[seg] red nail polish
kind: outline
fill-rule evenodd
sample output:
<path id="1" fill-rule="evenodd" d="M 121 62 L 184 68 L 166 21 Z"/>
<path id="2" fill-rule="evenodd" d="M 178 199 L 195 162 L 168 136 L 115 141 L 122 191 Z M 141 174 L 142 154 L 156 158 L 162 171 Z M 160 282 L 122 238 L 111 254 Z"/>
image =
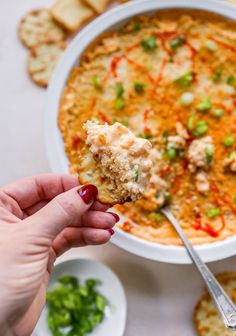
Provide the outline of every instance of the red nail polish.
<path id="1" fill-rule="evenodd" d="M 115 219 L 116 223 L 120 220 L 120 218 L 116 213 L 110 212 L 106 212 L 112 215 Z"/>
<path id="2" fill-rule="evenodd" d="M 111 235 L 111 236 L 115 233 L 113 229 L 108 229 L 108 230 Z"/>
<path id="3" fill-rule="evenodd" d="M 92 203 L 95 199 L 98 192 L 98 191 L 97 187 L 91 184 L 90 184 L 82 186 L 78 191 L 77 191 L 80 196 L 86 204 Z"/>

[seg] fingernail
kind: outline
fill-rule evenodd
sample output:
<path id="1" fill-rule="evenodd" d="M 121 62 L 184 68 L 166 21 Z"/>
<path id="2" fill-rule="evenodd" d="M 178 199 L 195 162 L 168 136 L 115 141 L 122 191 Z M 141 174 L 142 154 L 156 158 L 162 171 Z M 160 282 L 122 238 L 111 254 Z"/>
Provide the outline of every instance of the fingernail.
<path id="1" fill-rule="evenodd" d="M 92 203 L 95 199 L 98 192 L 98 191 L 97 187 L 91 184 L 90 184 L 82 186 L 78 191 L 77 191 L 80 196 L 86 204 L 88 204 Z"/>
<path id="2" fill-rule="evenodd" d="M 120 219 L 120 218 L 116 213 L 110 212 L 106 212 L 112 215 L 115 219 L 116 224 Z"/>
<path id="3" fill-rule="evenodd" d="M 111 235 L 111 236 L 115 233 L 113 229 L 108 229 L 108 230 Z"/>

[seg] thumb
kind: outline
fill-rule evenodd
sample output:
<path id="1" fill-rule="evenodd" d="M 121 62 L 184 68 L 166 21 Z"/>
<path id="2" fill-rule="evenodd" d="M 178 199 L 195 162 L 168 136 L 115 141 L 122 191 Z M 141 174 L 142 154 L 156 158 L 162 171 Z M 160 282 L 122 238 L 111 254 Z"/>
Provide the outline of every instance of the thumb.
<path id="1" fill-rule="evenodd" d="M 91 207 L 95 200 L 98 191 L 96 187 L 92 184 L 88 184 L 83 186 L 74 188 L 58 195 L 44 207 L 26 220 L 37 232 L 37 234 L 49 236 L 52 240 L 66 227 L 71 226 L 80 225 L 82 221 L 82 215 Z"/>

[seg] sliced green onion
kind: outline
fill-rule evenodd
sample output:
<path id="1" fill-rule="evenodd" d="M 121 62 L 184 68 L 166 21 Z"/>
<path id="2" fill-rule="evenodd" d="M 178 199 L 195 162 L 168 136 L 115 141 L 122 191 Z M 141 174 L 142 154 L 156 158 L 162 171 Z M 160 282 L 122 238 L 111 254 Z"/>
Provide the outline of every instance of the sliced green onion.
<path id="1" fill-rule="evenodd" d="M 190 106 L 192 103 L 194 99 L 194 94 L 190 92 L 186 92 L 182 94 L 180 98 L 180 102 L 182 106 Z"/>
<path id="2" fill-rule="evenodd" d="M 97 90 L 101 91 L 103 87 L 102 86 L 101 80 L 99 76 L 95 75 L 93 77 L 93 85 Z"/>
<path id="3" fill-rule="evenodd" d="M 116 110 L 120 110 L 125 106 L 125 102 L 123 98 L 124 90 L 124 88 L 122 84 L 120 83 L 116 83 L 115 87 L 116 97 L 115 104 L 115 108 Z"/>
<path id="4" fill-rule="evenodd" d="M 191 71 L 189 72 L 188 72 L 184 74 L 178 78 L 174 80 L 174 82 L 179 88 L 183 89 L 191 85 L 193 81 L 193 72 Z"/>
<path id="5" fill-rule="evenodd" d="M 124 108 L 125 104 L 125 102 L 123 98 L 122 97 L 118 97 L 115 101 L 115 108 L 116 110 L 120 110 Z"/>
<path id="6" fill-rule="evenodd" d="M 224 114 L 226 112 L 222 109 L 216 109 L 213 111 L 213 115 L 217 118 L 221 118 Z"/>
<path id="7" fill-rule="evenodd" d="M 198 104 L 197 109 L 198 111 L 205 112 L 211 109 L 212 105 L 212 104 L 209 98 L 205 98 Z"/>
<path id="8" fill-rule="evenodd" d="M 203 135 L 207 133 L 208 129 L 208 126 L 205 121 L 200 121 L 202 120 L 198 121 L 197 120 L 196 126 L 194 130 L 194 135 L 198 137 Z"/>
<path id="9" fill-rule="evenodd" d="M 150 51 L 154 51 L 157 47 L 157 42 L 155 37 L 153 36 L 151 36 L 141 41 L 141 45 L 144 50 L 150 52 Z"/>
<path id="10" fill-rule="evenodd" d="M 213 158 L 214 154 L 214 145 L 212 144 L 207 144 L 205 148 L 205 151 L 207 162 L 210 164 Z"/>
<path id="11" fill-rule="evenodd" d="M 92 279 L 87 279 L 82 286 L 75 277 L 69 276 L 63 276 L 51 291 L 47 292 L 46 296 L 48 308 L 48 315 L 47 317 L 48 325 L 52 335 L 56 336 L 69 335 L 77 335 L 84 336 L 93 331 L 96 326 L 102 322 L 105 317 L 105 310 L 108 303 L 105 297 L 99 293 L 96 287 L 99 285 L 99 281 Z"/>
<path id="12" fill-rule="evenodd" d="M 216 82 L 220 80 L 221 78 L 221 77 L 223 70 L 221 67 L 217 67 L 215 71 L 212 75 L 212 80 Z"/>
<path id="13" fill-rule="evenodd" d="M 207 216 L 210 218 L 214 218 L 218 216 L 219 216 L 220 212 L 220 209 L 218 208 L 214 208 L 210 209 L 207 213 Z"/>
<path id="14" fill-rule="evenodd" d="M 234 76 L 233 75 L 229 75 L 226 80 L 226 83 L 231 85 L 236 83 L 234 82 L 236 81 Z"/>
<path id="15" fill-rule="evenodd" d="M 133 24 L 133 30 L 136 31 L 136 32 L 141 30 L 141 23 L 138 21 L 134 21 Z"/>
<path id="16" fill-rule="evenodd" d="M 122 84 L 120 83 L 116 83 L 115 88 L 116 96 L 117 98 L 121 98 L 123 96 L 124 92 L 124 88 Z"/>
<path id="17" fill-rule="evenodd" d="M 158 213 L 152 212 L 148 215 L 148 217 L 149 219 L 157 222 L 161 222 L 163 219 L 163 215 L 157 212 Z"/>
<path id="18" fill-rule="evenodd" d="M 170 203 L 171 199 L 172 198 L 170 193 L 168 193 L 164 195 L 164 203 L 165 205 Z"/>
<path id="19" fill-rule="evenodd" d="M 139 94 L 143 93 L 145 88 L 145 84 L 141 82 L 135 82 L 134 84 L 134 88 L 136 92 L 137 93 Z"/>
<path id="20" fill-rule="evenodd" d="M 148 133 L 142 134 L 141 133 L 137 135 L 138 137 L 146 139 L 151 139 L 153 136 L 150 134 L 146 134 Z"/>
<path id="21" fill-rule="evenodd" d="M 177 154 L 177 150 L 175 148 L 171 147 L 169 147 L 166 152 L 167 156 L 169 159 L 169 160 L 174 161 L 176 158 Z"/>
<path id="22" fill-rule="evenodd" d="M 196 123 L 196 118 L 194 116 L 190 116 L 187 121 L 187 129 L 191 132 L 193 131 Z"/>
<path id="23" fill-rule="evenodd" d="M 231 134 L 230 136 L 227 136 L 224 140 L 224 146 L 227 147 L 232 147 L 234 143 L 234 138 Z"/>
<path id="24" fill-rule="evenodd" d="M 172 39 L 169 44 L 171 49 L 172 49 L 172 50 L 177 48 L 183 45 L 186 40 L 186 37 L 184 36 L 179 36 L 179 37 Z"/>
<path id="25" fill-rule="evenodd" d="M 134 174 L 135 182 L 137 182 L 139 177 L 139 169 L 138 168 L 134 170 Z"/>
<path id="26" fill-rule="evenodd" d="M 209 39 L 205 41 L 205 46 L 208 50 L 213 52 L 218 50 L 218 48 L 217 44 L 213 41 Z"/>

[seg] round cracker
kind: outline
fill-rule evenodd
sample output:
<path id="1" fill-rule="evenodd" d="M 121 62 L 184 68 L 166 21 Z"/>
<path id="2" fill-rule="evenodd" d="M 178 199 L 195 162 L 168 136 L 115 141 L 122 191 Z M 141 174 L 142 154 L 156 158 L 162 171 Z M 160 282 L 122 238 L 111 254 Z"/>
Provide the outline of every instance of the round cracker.
<path id="1" fill-rule="evenodd" d="M 48 84 L 56 66 L 67 44 L 63 41 L 59 41 L 61 42 L 49 43 L 41 44 L 36 47 L 31 49 L 28 59 L 27 68 L 29 74 L 32 80 L 38 85 L 42 87 L 47 87 Z"/>
<path id="2" fill-rule="evenodd" d="M 83 184 L 93 184 L 97 186 L 98 190 L 98 194 L 97 198 L 100 202 L 111 205 L 119 204 L 123 204 L 125 202 L 130 201 L 130 199 L 125 199 L 119 198 L 115 195 L 109 189 L 110 182 L 108 178 L 101 177 L 101 172 L 99 168 L 99 164 L 95 160 L 87 145 L 84 145 L 80 152 L 78 161 L 79 165 L 78 171 L 80 183 Z"/>
<path id="3" fill-rule="evenodd" d="M 233 335 L 232 331 L 226 328 L 215 306 L 211 297 L 207 290 L 206 290 L 200 300 L 196 306 L 194 313 L 194 321 L 197 333 L 197 335 L 202 336 L 231 336 Z M 219 282 L 227 293 L 230 296 L 234 303 L 236 303 L 236 272 L 226 272 L 218 275 L 217 278 Z"/>
<path id="4" fill-rule="evenodd" d="M 42 10 L 37 10 L 31 11 L 24 16 L 20 23 L 19 28 L 19 36 L 22 42 L 26 47 L 30 48 L 38 46 L 38 45 L 50 42 L 56 42 L 64 40 L 66 36 L 65 32 L 54 20 L 49 10 L 45 9 L 40 9 Z"/>

